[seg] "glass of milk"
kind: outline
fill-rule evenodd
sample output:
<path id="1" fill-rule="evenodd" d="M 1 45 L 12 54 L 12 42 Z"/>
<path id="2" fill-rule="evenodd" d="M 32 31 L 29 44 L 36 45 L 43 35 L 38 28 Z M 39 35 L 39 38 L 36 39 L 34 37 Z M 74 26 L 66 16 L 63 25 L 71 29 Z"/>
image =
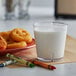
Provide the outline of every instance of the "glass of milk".
<path id="1" fill-rule="evenodd" d="M 63 23 L 59 22 L 52 22 L 48 21 L 50 22 L 41 22 L 35 23 L 33 27 L 34 29 L 34 34 L 36 42 L 36 47 L 38 59 L 44 61 L 55 61 L 63 58 L 64 57 L 65 45 L 66 39 L 67 29 L 67 25 Z"/>

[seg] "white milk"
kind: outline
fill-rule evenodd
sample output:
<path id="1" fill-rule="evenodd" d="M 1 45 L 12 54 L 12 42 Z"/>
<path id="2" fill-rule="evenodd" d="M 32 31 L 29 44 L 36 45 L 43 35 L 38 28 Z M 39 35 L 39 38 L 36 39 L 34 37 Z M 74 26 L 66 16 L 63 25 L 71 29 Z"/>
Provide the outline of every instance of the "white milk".
<path id="1" fill-rule="evenodd" d="M 37 49 L 37 51 L 38 57 L 46 59 L 50 59 L 54 58 L 52 59 L 62 58 L 64 55 L 65 44 L 66 36 L 66 31 L 64 30 L 65 31 L 57 30 L 52 30 L 54 29 L 50 30 L 46 30 L 45 32 L 45 29 L 40 29 L 42 30 L 38 29 L 35 29 L 34 31 L 36 42 L 37 47 L 36 45 Z"/>

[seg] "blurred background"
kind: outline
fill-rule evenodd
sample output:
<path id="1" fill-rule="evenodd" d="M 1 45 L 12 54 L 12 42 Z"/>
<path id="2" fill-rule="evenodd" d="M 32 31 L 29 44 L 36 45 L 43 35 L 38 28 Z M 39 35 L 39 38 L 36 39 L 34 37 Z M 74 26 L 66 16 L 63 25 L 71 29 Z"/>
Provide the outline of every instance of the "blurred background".
<path id="1" fill-rule="evenodd" d="M 54 7 L 54 0 L 31 0 L 31 6 L 32 6 L 35 7 L 33 6 L 38 7 Z"/>
<path id="2" fill-rule="evenodd" d="M 34 18 L 35 17 L 36 18 L 41 17 L 48 18 L 46 17 L 50 18 L 52 17 L 59 18 L 65 18 L 76 19 L 76 0 L 0 0 L 0 19 L 10 20 L 19 19 L 29 19 L 30 17 Z"/>
<path id="3" fill-rule="evenodd" d="M 7 19 L 5 20 L 10 19 L 8 20 L 13 19 L 17 19 L 15 18 L 20 19 L 23 19 L 25 15 L 26 17 L 29 13 L 30 16 L 38 16 L 36 15 L 45 16 L 43 17 L 50 15 L 48 14 L 53 15 L 54 15 L 54 0 L 0 0 L 0 19 Z M 15 14 L 15 17 L 14 16 Z M 26 18 L 27 20 L 27 17 Z"/>
<path id="4" fill-rule="evenodd" d="M 7 28 L 8 29 L 15 27 L 23 27 L 21 26 L 25 27 L 24 25 L 25 25 L 25 24 L 31 26 L 34 22 L 39 21 L 50 20 L 52 20 L 56 21 L 54 20 L 61 22 L 59 21 L 67 23 L 69 27 L 68 28 L 68 34 L 76 38 L 76 33 L 75 35 L 76 29 L 76 0 L 0 0 L 0 24 L 5 27 L 0 29 L 1 30 L 5 29 L 4 30 Z M 30 31 L 30 28 L 27 28 L 27 26 L 26 27 L 29 31 Z M 11 25 L 10 27 L 8 26 Z M 5 26 L 6 24 L 6 28 Z"/>
<path id="5" fill-rule="evenodd" d="M 54 16 L 54 11 L 55 11 L 54 5 L 55 5 L 55 0 L 31 0 L 31 5 L 30 5 L 30 8 L 32 8 L 32 9 L 29 9 L 30 12 L 35 12 L 34 15 L 32 14 L 34 16 L 36 17 L 39 14 L 42 17 Z M 30 14 L 31 14 L 31 13 Z"/>

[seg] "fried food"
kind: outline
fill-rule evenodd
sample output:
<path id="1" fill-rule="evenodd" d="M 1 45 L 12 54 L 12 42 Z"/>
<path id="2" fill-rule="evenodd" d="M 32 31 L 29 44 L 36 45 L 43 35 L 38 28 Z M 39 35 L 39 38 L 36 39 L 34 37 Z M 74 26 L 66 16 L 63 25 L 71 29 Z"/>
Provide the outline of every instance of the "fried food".
<path id="1" fill-rule="evenodd" d="M 21 28 L 15 28 L 15 29 L 8 31 L 4 32 L 0 32 L 0 50 L 10 49 L 21 48 L 26 47 L 28 43 L 32 42 L 32 37 L 29 32 Z"/>
<path id="2" fill-rule="evenodd" d="M 1 35 L 0 38 L 0 50 L 5 50 L 7 46 L 7 44 L 5 40 Z"/>
<path id="3" fill-rule="evenodd" d="M 0 32 L 0 35 L 7 41 L 9 38 L 10 31 L 6 31 L 8 32 Z"/>
<path id="4" fill-rule="evenodd" d="M 14 41 L 14 40 L 10 38 L 10 32 L 12 31 L 7 31 L 5 32 L 0 32 L 0 35 L 6 40 L 7 44 L 15 42 Z"/>
<path id="5" fill-rule="evenodd" d="M 9 44 L 16 42 L 12 39 L 10 38 L 6 41 L 8 45 Z"/>
<path id="6" fill-rule="evenodd" d="M 22 48 L 27 46 L 27 43 L 24 41 L 20 41 L 22 42 L 15 42 L 7 45 L 7 48 L 10 49 L 18 48 Z"/>
<path id="7" fill-rule="evenodd" d="M 10 34 L 10 37 L 14 40 L 19 42 L 20 41 L 26 41 L 26 43 L 30 43 L 32 41 L 32 37 L 29 32 L 23 29 L 19 28 L 16 28 L 12 30 Z"/>

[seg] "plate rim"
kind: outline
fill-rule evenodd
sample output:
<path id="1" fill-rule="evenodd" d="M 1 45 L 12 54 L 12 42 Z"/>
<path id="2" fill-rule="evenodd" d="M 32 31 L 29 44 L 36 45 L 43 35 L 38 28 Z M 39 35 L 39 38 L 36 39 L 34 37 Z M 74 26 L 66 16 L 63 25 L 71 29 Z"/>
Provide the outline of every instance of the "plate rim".
<path id="1" fill-rule="evenodd" d="M 12 49 L 14 48 L 10 49 L 7 49 L 0 51 L 0 54 L 13 53 L 17 52 L 21 50 L 26 50 L 32 48 L 36 46 L 35 41 L 35 40 L 36 39 L 32 38 L 33 41 L 31 43 L 28 44 L 30 44 L 32 45 L 25 46 L 27 47 L 20 48 L 16 48 Z M 33 42 L 34 41 L 34 42 L 35 43 L 31 44 Z"/>

